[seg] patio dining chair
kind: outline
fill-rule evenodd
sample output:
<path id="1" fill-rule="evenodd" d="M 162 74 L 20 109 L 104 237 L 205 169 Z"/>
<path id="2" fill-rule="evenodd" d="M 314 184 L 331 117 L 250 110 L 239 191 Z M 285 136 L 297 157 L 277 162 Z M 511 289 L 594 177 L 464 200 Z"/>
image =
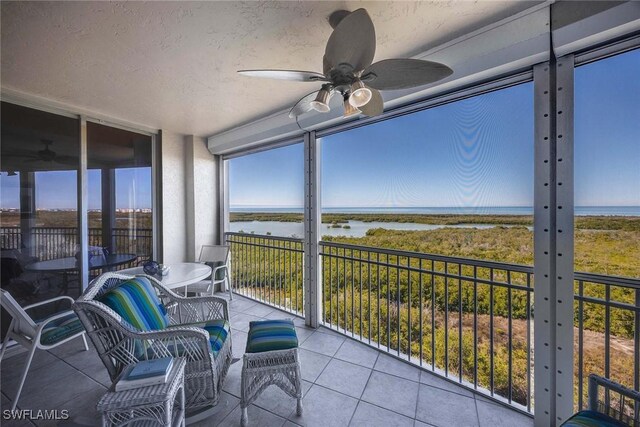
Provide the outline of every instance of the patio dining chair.
<path id="1" fill-rule="evenodd" d="M 198 262 L 212 264 L 212 273 L 210 278 L 188 286 L 188 291 L 197 295 L 213 295 L 215 292 L 215 285 L 224 283 L 229 293 L 229 299 L 232 300 L 232 290 L 229 276 L 230 266 L 229 268 L 230 258 L 230 249 L 229 245 L 203 245 L 200 254 Z"/>
<path id="2" fill-rule="evenodd" d="M 12 319 L 0 353 L 0 362 L 2 361 L 10 338 L 28 349 L 28 354 L 24 370 L 11 409 L 15 410 L 31 364 L 36 348 L 47 350 L 61 345 L 78 337 L 82 337 L 86 352 L 88 348 L 84 328 L 72 309 L 59 312 L 39 321 L 33 320 L 26 310 L 64 300 L 74 301 L 71 297 L 61 296 L 22 307 L 17 302 L 7 290 L 0 289 L 0 305 L 8 312 Z"/>
<path id="3" fill-rule="evenodd" d="M 153 277 L 145 275 L 130 276 L 115 272 L 107 272 L 95 279 L 75 303 L 73 307 L 77 313 L 109 374 L 111 381 L 115 381 L 125 368 L 140 361 L 170 357 L 181 357 L 186 359 L 184 387 L 185 391 L 185 406 L 191 422 L 207 414 L 218 401 L 224 380 L 232 359 L 231 335 L 227 300 L 217 297 L 185 297 L 175 293 Z"/>

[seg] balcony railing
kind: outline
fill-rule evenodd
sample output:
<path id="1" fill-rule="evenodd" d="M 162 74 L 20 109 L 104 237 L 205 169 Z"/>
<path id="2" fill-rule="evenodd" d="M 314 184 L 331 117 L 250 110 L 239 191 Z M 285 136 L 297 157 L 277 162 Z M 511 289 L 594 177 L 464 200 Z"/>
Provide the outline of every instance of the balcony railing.
<path id="1" fill-rule="evenodd" d="M 33 255 L 42 260 L 46 260 L 70 256 L 74 255 L 77 250 L 78 236 L 76 227 L 35 227 L 31 229 L 33 237 Z M 121 253 L 133 253 L 137 255 L 139 260 L 149 258 L 152 253 L 153 242 L 151 229 L 144 229 L 114 228 L 112 232 L 115 248 L 114 252 Z M 22 249 L 22 235 L 20 227 L 0 227 L 0 243 L 3 249 Z M 89 245 L 96 246 L 103 246 L 101 228 L 88 228 Z"/>
<path id="2" fill-rule="evenodd" d="M 237 233 L 226 233 L 226 242 L 230 245 L 232 257 L 231 264 L 231 275 L 235 291 L 241 294 L 299 315 L 303 314 L 304 301 L 303 294 L 303 241 L 299 239 Z"/>
<path id="3" fill-rule="evenodd" d="M 522 411 L 533 413 L 533 343 L 534 291 L 533 267 L 529 266 L 368 247 L 324 241 L 320 243 L 320 266 L 322 273 L 322 321 L 325 326 L 510 405 Z M 576 272 L 575 277 L 575 409 L 586 407 L 587 375 L 596 372 L 637 390 L 640 383 L 640 280 Z M 237 293 L 298 313 L 303 310 L 303 243 L 300 239 L 227 232 L 226 238 L 232 247 L 232 279 Z"/>

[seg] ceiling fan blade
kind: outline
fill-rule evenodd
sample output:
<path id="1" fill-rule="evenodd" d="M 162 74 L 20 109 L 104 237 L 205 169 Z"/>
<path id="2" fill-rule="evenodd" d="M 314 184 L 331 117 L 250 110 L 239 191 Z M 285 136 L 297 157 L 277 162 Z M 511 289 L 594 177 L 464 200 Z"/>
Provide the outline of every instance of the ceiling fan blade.
<path id="1" fill-rule="evenodd" d="M 435 62 L 412 59 L 388 59 L 377 62 L 366 68 L 361 79 L 369 86 L 376 89 L 383 90 L 403 89 L 428 84 L 442 79 L 452 74 L 453 70 L 443 64 Z"/>
<path id="2" fill-rule="evenodd" d="M 368 88 L 372 91 L 372 96 L 369 102 L 363 106 L 358 107 L 363 114 L 370 117 L 379 115 L 383 113 L 384 109 L 384 105 L 382 97 L 379 91 L 373 88 Z"/>
<path id="3" fill-rule="evenodd" d="M 331 14 L 328 19 L 330 24 L 333 29 L 335 29 L 338 25 L 345 17 L 351 13 L 350 11 L 344 10 L 338 10 L 331 13 Z"/>
<path id="4" fill-rule="evenodd" d="M 375 53 L 376 46 L 375 29 L 372 21 L 365 9 L 358 9 L 342 18 L 332 33 L 328 41 L 325 52 L 325 58 L 323 70 L 326 76 L 332 69 L 344 64 L 348 64 L 353 67 L 353 71 L 360 71 L 364 69 L 372 63 Z"/>
<path id="5" fill-rule="evenodd" d="M 311 110 L 311 103 L 316 97 L 319 91 L 314 91 L 299 100 L 289 112 L 289 118 L 295 118 Z"/>
<path id="6" fill-rule="evenodd" d="M 304 82 L 309 82 L 326 81 L 325 76 L 319 73 L 307 71 L 289 70 L 282 70 L 264 69 L 262 70 L 239 70 L 238 73 L 246 76 L 284 80 Z"/>

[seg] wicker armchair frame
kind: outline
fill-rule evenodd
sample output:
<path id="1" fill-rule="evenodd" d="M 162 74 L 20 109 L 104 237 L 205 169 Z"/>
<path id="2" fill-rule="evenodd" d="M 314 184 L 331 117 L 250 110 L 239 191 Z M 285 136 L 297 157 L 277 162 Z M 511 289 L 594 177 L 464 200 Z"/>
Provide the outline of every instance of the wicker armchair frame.
<path id="1" fill-rule="evenodd" d="M 79 299 L 74 303 L 73 308 L 79 317 L 107 370 L 113 382 L 126 366 L 140 361 L 165 357 L 183 357 L 186 361 L 184 384 L 186 397 L 185 406 L 187 410 L 197 410 L 217 404 L 222 389 L 222 385 L 232 360 L 231 333 L 221 349 L 215 357 L 210 346 L 208 333 L 202 328 L 184 325 L 219 319 L 229 320 L 227 301 L 222 298 L 210 296 L 189 298 L 176 294 L 151 276 L 141 275 L 149 280 L 167 309 L 170 326 L 164 330 L 142 331 L 135 328 L 114 311 L 97 299 L 121 283 L 134 277 L 117 273 L 104 273 L 93 281 Z"/>

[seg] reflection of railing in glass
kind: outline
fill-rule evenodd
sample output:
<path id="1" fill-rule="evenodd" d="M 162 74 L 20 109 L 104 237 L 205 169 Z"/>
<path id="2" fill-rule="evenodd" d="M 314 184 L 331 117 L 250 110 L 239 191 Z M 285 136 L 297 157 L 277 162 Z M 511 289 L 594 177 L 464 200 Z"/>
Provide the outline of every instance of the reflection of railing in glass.
<path id="1" fill-rule="evenodd" d="M 32 230 L 34 241 L 33 255 L 40 260 L 46 260 L 70 256 L 74 255 L 78 244 L 77 227 L 34 227 Z M 114 228 L 112 231 L 115 247 L 114 253 L 131 253 L 136 254 L 139 260 L 150 258 L 152 251 L 152 229 L 142 229 Z M 1 227 L 0 232 L 0 243 L 3 249 L 22 249 L 22 236 L 20 227 Z M 89 228 L 88 233 L 90 246 L 102 246 L 102 230 L 98 228 Z"/>
<path id="2" fill-rule="evenodd" d="M 320 242 L 324 325 L 403 359 L 529 412 L 533 411 L 533 400 L 533 267 L 521 265 L 360 246 L 334 242 Z M 637 389 L 640 382 L 640 280 L 575 272 L 575 405 L 583 409 L 586 405 L 586 388 L 588 373 L 603 374 L 628 387 Z M 294 311 L 302 312 L 302 240 L 241 233 L 227 233 L 226 240 L 231 245 L 233 287 L 239 294 Z M 289 305 L 295 295 L 299 296 L 299 305 Z"/>

